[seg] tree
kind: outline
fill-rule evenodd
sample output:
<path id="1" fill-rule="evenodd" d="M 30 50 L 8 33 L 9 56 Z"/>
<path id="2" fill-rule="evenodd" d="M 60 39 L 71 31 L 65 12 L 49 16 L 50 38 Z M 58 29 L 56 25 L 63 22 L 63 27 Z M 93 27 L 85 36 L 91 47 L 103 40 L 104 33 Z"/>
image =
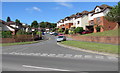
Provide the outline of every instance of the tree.
<path id="1" fill-rule="evenodd" d="M 46 23 L 45 22 L 41 22 L 40 25 L 41 28 L 46 28 Z"/>
<path id="2" fill-rule="evenodd" d="M 7 17 L 7 22 L 10 22 L 11 21 L 10 17 Z"/>
<path id="3" fill-rule="evenodd" d="M 55 23 L 51 23 L 51 27 L 54 28 L 58 25 Z"/>
<path id="4" fill-rule="evenodd" d="M 20 20 L 16 19 L 15 22 L 18 24 L 20 24 Z"/>
<path id="5" fill-rule="evenodd" d="M 39 26 L 37 21 L 33 21 L 31 25 L 31 27 L 38 28 L 38 26 Z"/>
<path id="6" fill-rule="evenodd" d="M 117 22 L 119 27 L 120 27 L 120 2 L 117 3 L 119 4 L 113 7 L 112 8 L 110 11 L 111 12 L 107 12 L 109 13 L 104 17 L 109 21 Z"/>
<path id="7" fill-rule="evenodd" d="M 20 25 L 20 20 L 16 19 L 16 21 L 15 19 L 16 25 Z"/>
<path id="8" fill-rule="evenodd" d="M 56 23 L 45 22 L 41 22 L 40 25 L 41 28 L 55 28 L 56 27 Z"/>

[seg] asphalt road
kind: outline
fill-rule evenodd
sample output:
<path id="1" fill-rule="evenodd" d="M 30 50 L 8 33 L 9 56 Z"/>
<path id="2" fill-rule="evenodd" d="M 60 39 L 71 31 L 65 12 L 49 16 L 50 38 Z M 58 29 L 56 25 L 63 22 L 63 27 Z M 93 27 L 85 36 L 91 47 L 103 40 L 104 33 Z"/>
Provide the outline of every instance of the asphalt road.
<path id="1" fill-rule="evenodd" d="M 118 59 L 114 57 L 106 56 L 97 54 L 89 53 L 81 51 L 74 50 L 67 48 L 62 47 L 57 45 L 56 38 L 55 36 L 45 35 L 50 38 L 49 40 L 37 43 L 32 44 L 20 45 L 8 46 L 4 46 L 2 49 L 2 70 L 5 71 L 118 71 Z"/>

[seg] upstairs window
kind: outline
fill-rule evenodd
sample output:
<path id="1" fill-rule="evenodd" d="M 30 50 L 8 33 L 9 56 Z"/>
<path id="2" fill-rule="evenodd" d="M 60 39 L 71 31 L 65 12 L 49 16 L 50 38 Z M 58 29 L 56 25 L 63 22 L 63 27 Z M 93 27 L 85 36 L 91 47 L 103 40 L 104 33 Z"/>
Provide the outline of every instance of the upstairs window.
<path id="1" fill-rule="evenodd" d="M 96 12 L 99 12 L 99 9 L 96 9 Z"/>
<path id="2" fill-rule="evenodd" d="M 96 13 L 101 11 L 101 9 L 97 7 L 95 10 L 95 14 Z"/>

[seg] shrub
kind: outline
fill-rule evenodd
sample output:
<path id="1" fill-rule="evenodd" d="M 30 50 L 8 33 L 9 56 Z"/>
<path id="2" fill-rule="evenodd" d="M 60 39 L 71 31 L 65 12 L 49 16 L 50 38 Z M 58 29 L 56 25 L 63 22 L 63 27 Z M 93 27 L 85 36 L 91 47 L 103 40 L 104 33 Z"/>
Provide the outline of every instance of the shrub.
<path id="1" fill-rule="evenodd" d="M 17 31 L 16 35 L 23 35 L 28 34 L 28 33 L 22 30 L 18 30 L 20 31 Z"/>
<path id="2" fill-rule="evenodd" d="M 52 32 L 55 32 L 56 30 L 56 28 L 54 28 L 53 27 Z"/>
<path id="3" fill-rule="evenodd" d="M 68 34 L 69 33 L 69 29 L 66 29 L 65 32 L 65 34 Z"/>
<path id="4" fill-rule="evenodd" d="M 74 34 L 76 32 L 73 30 L 69 30 L 69 34 Z"/>
<path id="5" fill-rule="evenodd" d="M 83 31 L 83 27 L 77 27 L 75 30 L 76 33 L 82 33 Z"/>
<path id="6" fill-rule="evenodd" d="M 63 29 L 58 29 L 58 32 L 62 33 L 63 31 Z"/>
<path id="7" fill-rule="evenodd" d="M 97 32 L 100 32 L 100 28 L 102 27 L 98 26 L 96 28 Z"/>
<path id="8" fill-rule="evenodd" d="M 40 31 L 36 32 L 36 35 L 40 35 L 40 38 L 42 36 L 42 32 L 38 32 Z"/>
<path id="9" fill-rule="evenodd" d="M 11 38 L 12 36 L 12 32 L 10 31 L 2 31 L 2 38 Z"/>

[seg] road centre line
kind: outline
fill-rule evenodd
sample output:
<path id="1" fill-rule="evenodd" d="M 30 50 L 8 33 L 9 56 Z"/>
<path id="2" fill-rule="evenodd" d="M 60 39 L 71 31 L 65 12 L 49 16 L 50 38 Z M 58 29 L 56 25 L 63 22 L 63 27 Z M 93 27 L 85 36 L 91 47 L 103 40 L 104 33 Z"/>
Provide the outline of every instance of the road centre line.
<path id="1" fill-rule="evenodd" d="M 41 67 L 35 66 L 25 65 L 21 65 L 24 67 L 30 68 L 43 69 L 51 70 L 58 71 L 71 71 L 69 70 L 59 69 L 55 68 L 51 68 Z"/>

